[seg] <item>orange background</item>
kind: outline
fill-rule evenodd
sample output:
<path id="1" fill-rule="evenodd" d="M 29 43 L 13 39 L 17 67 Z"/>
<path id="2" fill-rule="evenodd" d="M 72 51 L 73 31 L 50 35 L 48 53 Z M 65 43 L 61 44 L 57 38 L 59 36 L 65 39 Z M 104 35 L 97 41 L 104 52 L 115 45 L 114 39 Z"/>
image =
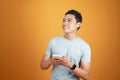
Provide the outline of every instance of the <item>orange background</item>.
<path id="1" fill-rule="evenodd" d="M 83 21 L 81 29 L 78 32 L 79 36 L 80 36 L 90 44 L 92 49 L 92 59 L 89 80 L 119 80 L 120 78 L 120 45 L 120 35 L 119 37 L 120 23 L 119 21 L 120 17 L 120 1 L 118 0 L 0 0 L 0 80 L 49 80 L 51 68 L 45 71 L 40 69 L 39 64 L 42 57 L 49 41 L 52 37 L 58 36 L 63 34 L 61 26 L 62 24 L 62 20 L 66 11 L 70 9 L 75 9 L 81 12 L 81 13 L 83 17 Z"/>

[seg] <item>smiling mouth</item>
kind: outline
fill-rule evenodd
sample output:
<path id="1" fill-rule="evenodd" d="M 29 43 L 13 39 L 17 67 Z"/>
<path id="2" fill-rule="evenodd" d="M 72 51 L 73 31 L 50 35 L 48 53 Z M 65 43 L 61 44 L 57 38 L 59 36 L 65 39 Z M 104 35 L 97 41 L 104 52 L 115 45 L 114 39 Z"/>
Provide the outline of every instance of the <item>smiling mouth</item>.
<path id="1" fill-rule="evenodd" d="M 68 27 L 63 27 L 63 29 L 68 29 Z"/>

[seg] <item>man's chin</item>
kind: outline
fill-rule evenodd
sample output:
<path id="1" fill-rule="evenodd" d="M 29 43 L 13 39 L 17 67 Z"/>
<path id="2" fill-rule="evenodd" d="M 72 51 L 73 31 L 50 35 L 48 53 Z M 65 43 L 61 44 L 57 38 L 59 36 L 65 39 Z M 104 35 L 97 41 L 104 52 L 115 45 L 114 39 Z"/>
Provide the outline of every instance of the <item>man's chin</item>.
<path id="1" fill-rule="evenodd" d="M 65 34 L 67 34 L 71 32 L 64 31 Z"/>
<path id="2" fill-rule="evenodd" d="M 64 33 L 69 33 L 71 32 L 67 30 L 63 30 Z"/>

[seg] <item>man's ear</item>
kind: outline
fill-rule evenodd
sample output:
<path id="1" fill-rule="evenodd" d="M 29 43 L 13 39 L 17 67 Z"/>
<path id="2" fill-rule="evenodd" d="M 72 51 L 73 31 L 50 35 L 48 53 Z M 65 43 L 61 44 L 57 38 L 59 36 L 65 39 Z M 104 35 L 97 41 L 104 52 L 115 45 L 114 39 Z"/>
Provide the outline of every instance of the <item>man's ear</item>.
<path id="1" fill-rule="evenodd" d="M 79 21 L 77 24 L 77 27 L 80 27 L 81 25 L 81 23 Z"/>

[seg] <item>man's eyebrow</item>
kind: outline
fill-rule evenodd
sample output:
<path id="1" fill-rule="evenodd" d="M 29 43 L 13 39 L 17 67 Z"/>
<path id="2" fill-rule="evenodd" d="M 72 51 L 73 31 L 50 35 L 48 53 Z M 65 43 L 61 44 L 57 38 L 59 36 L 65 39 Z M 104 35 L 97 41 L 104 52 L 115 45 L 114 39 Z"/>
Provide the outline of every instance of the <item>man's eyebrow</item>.
<path id="1" fill-rule="evenodd" d="M 63 18 L 63 20 L 69 19 L 73 19 L 71 18 Z"/>
<path id="2" fill-rule="evenodd" d="M 73 18 L 69 18 L 67 19 L 71 19 Z"/>
<path id="3" fill-rule="evenodd" d="M 71 18 L 66 18 L 71 20 L 73 19 Z"/>
<path id="4" fill-rule="evenodd" d="M 72 20 L 72 18 L 63 18 L 63 21 L 67 19 Z"/>

